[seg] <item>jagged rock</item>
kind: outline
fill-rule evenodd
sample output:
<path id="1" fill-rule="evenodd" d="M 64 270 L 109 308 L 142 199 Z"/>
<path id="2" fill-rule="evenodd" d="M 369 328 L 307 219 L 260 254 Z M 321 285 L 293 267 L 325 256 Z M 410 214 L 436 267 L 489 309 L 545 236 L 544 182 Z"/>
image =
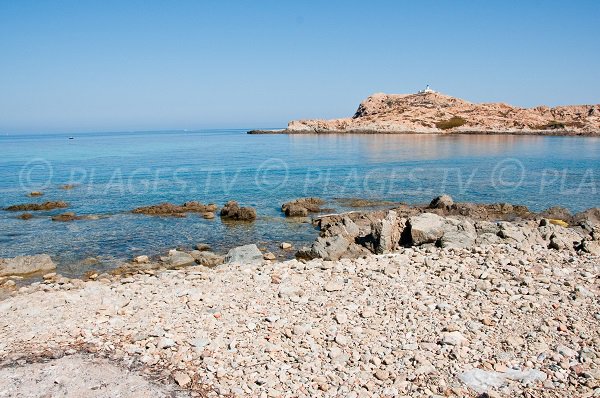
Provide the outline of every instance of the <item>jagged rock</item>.
<path id="1" fill-rule="evenodd" d="M 593 241 L 584 240 L 581 244 L 581 250 L 587 253 L 593 254 L 599 256 L 600 256 L 600 241 Z"/>
<path id="2" fill-rule="evenodd" d="M 225 258 L 210 251 L 205 251 L 195 250 L 189 253 L 195 259 L 198 264 L 208 267 L 214 267 L 222 264 L 225 262 Z"/>
<path id="3" fill-rule="evenodd" d="M 225 263 L 230 264 L 257 264 L 261 263 L 263 259 L 263 255 L 262 253 L 255 244 L 250 244 L 248 245 L 240 246 L 232 249 L 228 252 L 224 259 Z"/>
<path id="4" fill-rule="evenodd" d="M 240 207 L 236 201 L 228 201 L 225 205 L 221 210 L 220 214 L 221 218 L 226 219 L 238 221 L 252 221 L 256 219 L 256 212 L 254 208 L 248 207 Z"/>
<path id="5" fill-rule="evenodd" d="M 334 236 L 332 237 L 320 237 L 314 242 L 310 248 L 303 248 L 297 253 L 298 257 L 311 259 L 316 258 L 321 258 L 325 260 L 337 260 L 341 258 L 347 250 L 350 245 L 350 242 L 342 236 Z"/>
<path id="6" fill-rule="evenodd" d="M 448 217 L 445 221 L 443 228 L 443 235 L 440 239 L 440 246 L 446 248 L 467 248 L 473 246 L 477 238 L 477 233 L 473 224 L 468 219 L 459 219 Z"/>
<path id="7" fill-rule="evenodd" d="M 360 230 L 354 221 L 352 221 L 349 217 L 345 215 L 341 215 L 341 217 L 333 218 L 328 222 L 322 225 L 321 236 L 325 237 L 338 236 L 342 236 L 351 241 L 352 241 L 360 234 Z"/>
<path id="8" fill-rule="evenodd" d="M 526 240 L 525 234 L 522 229 L 511 223 L 507 222 L 498 222 L 499 229 L 498 236 L 504 239 L 508 239 L 512 240 L 516 242 L 522 242 Z"/>
<path id="9" fill-rule="evenodd" d="M 444 232 L 444 219 L 436 214 L 430 213 L 423 213 L 409 218 L 407 223 L 408 235 L 410 236 L 411 244 L 415 246 L 421 245 L 427 243 L 435 243 L 440 238 L 441 238 Z"/>
<path id="10" fill-rule="evenodd" d="M 56 265 L 52 260 L 49 255 L 43 254 L 38 255 L 26 256 L 19 256 L 12 258 L 0 258 L 0 276 L 18 275 L 22 275 L 40 272 L 45 272 L 56 269 Z"/>
<path id="11" fill-rule="evenodd" d="M 15 205 L 7 207 L 3 210 L 10 211 L 44 211 L 56 209 L 61 208 L 68 208 L 68 203 L 61 201 L 48 201 L 40 204 L 38 203 L 23 204 Z"/>
<path id="12" fill-rule="evenodd" d="M 398 220 L 396 211 L 390 210 L 386 216 L 386 217 L 372 224 L 372 230 L 371 234 L 373 242 L 373 251 L 378 254 L 388 253 L 395 250 L 399 247 L 402 230 L 404 229 L 405 223 L 405 219 Z"/>
<path id="13" fill-rule="evenodd" d="M 430 208 L 437 209 L 449 209 L 455 203 L 450 195 L 444 194 L 433 199 L 430 203 L 428 207 Z"/>

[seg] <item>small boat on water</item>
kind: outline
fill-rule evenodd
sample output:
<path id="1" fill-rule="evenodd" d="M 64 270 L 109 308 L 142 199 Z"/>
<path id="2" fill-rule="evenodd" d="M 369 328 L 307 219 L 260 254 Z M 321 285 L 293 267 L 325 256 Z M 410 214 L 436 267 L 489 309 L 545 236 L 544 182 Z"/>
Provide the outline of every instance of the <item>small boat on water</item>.
<path id="1" fill-rule="evenodd" d="M 69 140 L 73 140 L 75 138 L 73 137 L 68 137 Z"/>

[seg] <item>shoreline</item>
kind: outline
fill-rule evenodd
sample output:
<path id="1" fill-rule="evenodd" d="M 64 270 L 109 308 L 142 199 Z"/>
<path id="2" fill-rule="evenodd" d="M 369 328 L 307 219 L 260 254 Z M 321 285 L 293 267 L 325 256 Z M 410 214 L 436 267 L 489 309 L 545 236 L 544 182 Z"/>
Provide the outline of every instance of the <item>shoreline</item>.
<path id="1" fill-rule="evenodd" d="M 577 242 L 567 245 L 580 250 L 592 225 L 597 222 L 600 212 L 599 208 L 592 208 L 573 214 L 568 209 L 555 206 L 539 212 L 533 211 L 524 206 L 501 203 L 488 204 L 465 202 L 456 203 L 447 195 L 442 195 L 428 204 L 412 204 L 356 199 L 338 199 L 339 204 L 346 207 L 346 211 L 332 213 L 328 202 L 315 198 L 300 198 L 282 205 L 282 213 L 277 222 L 306 224 L 306 228 L 315 231 L 308 240 L 291 240 L 291 244 L 286 242 L 284 238 L 271 237 L 269 241 L 256 241 L 254 247 L 268 259 L 281 261 L 304 257 L 323 238 L 330 239 L 339 235 L 348 241 L 336 259 L 364 254 L 377 253 L 376 240 L 382 237 L 373 236 L 377 224 L 393 213 L 393 222 L 398 230 L 395 248 L 414 246 L 410 241 L 400 237 L 409 218 L 425 214 L 433 214 L 445 223 L 451 222 L 466 223 L 459 228 L 466 228 L 471 232 L 460 238 L 466 238 L 470 245 L 476 244 L 475 240 L 480 238 L 481 232 L 476 232 L 477 225 L 484 223 L 492 225 L 485 232 L 493 231 L 493 235 L 501 235 L 500 223 L 514 224 L 517 229 L 532 228 L 542 222 L 570 226 L 564 230 L 570 233 L 565 239 L 573 239 Z M 57 256 L 51 252 L 27 254 L 23 256 L 0 258 L 0 288 L 6 284 L 17 288 L 38 281 L 51 270 L 70 277 L 86 279 L 91 275 L 123 273 L 132 268 L 151 265 L 152 269 L 171 268 L 208 263 L 212 266 L 223 264 L 228 252 L 236 248 L 235 244 L 226 245 L 203 242 L 164 247 L 162 250 L 136 252 L 133 257 L 125 253 L 111 257 L 100 255 L 90 256 L 67 263 L 57 262 Z M 187 214 L 195 215 L 201 209 L 189 208 L 168 204 L 138 208 L 149 213 L 139 214 L 139 217 L 178 218 Z M 2 269 L 13 261 L 15 267 L 24 267 L 25 271 L 11 275 Z M 184 262 L 172 263 L 171 252 L 187 256 Z M 253 223 L 255 220 L 234 220 L 223 218 L 221 223 Z M 551 244 L 552 236 L 544 235 L 538 243 Z M 439 235 L 432 243 L 439 246 L 444 244 Z M 40 262 L 39 269 L 30 268 L 29 262 Z M 76 223 L 85 218 L 76 217 L 66 221 Z M 318 201 L 319 205 L 303 203 L 308 200 Z M 205 206 L 197 202 L 188 202 L 200 207 Z M 330 245 L 328 240 L 320 243 Z M 310 211 L 302 206 L 312 207 Z M 179 213 L 184 210 L 192 213 Z M 137 210 L 127 212 L 135 214 Z"/>
<path id="2" fill-rule="evenodd" d="M 245 133 L 252 135 L 268 135 L 272 134 L 293 135 L 420 135 L 443 136 L 478 135 L 533 136 L 552 136 L 575 137 L 600 137 L 600 132 L 587 132 L 575 131 L 553 130 L 527 131 L 484 131 L 476 130 L 448 132 L 433 132 L 393 130 L 367 130 L 369 129 L 345 130 L 294 130 L 285 129 L 277 130 L 259 130 L 250 130 Z"/>

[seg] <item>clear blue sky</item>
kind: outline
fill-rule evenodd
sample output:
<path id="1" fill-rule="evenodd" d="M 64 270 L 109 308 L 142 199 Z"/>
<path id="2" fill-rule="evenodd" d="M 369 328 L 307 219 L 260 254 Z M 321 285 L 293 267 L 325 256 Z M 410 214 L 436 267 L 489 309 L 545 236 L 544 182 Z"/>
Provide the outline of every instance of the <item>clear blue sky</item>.
<path id="1" fill-rule="evenodd" d="M 373 92 L 407 93 L 416 91 L 428 83 L 436 90 L 476 102 L 505 102 L 522 106 L 600 102 L 600 1 L 182 1 L 50 1 L 0 0 L 0 132 L 139 130 L 285 126 L 289 119 L 341 117 L 351 115 L 361 100 Z"/>

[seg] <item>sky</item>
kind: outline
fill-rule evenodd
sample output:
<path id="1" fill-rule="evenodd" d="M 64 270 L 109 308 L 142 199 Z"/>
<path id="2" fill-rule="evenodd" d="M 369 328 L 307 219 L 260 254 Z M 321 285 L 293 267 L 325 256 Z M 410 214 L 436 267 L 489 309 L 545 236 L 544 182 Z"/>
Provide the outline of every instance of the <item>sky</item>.
<path id="1" fill-rule="evenodd" d="M 165 1 L 60 1 L 0 0 L 0 132 L 69 132 L 221 128 L 256 128 L 283 127 L 292 119 L 346 117 L 352 115 L 362 99 L 375 92 L 412 93 L 429 84 L 434 90 L 475 102 L 503 102 L 520 106 L 600 103 L 600 0 L 540 1 L 428 1 L 310 1 Z"/>

